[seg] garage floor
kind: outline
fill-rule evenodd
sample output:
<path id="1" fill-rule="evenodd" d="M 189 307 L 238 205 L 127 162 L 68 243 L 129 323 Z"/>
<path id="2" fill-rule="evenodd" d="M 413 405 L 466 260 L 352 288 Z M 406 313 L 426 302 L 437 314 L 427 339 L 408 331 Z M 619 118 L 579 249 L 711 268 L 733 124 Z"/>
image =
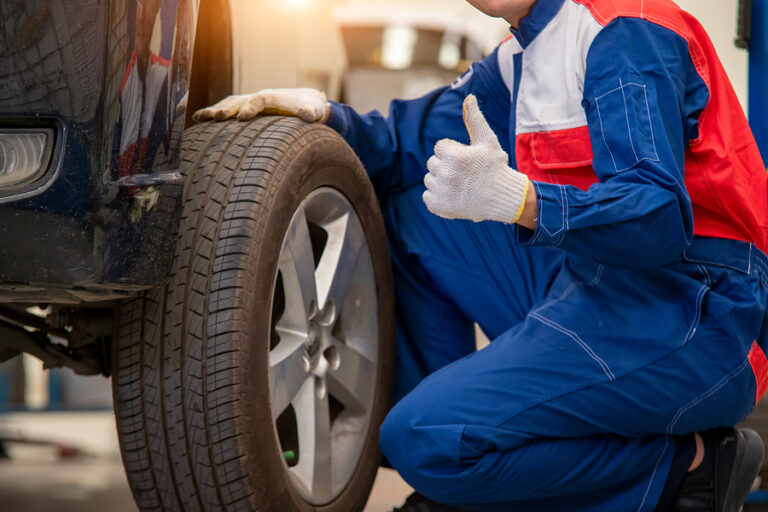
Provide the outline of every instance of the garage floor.
<path id="1" fill-rule="evenodd" d="M 10 512 L 137 512 L 126 481 L 119 458 L 112 413 L 42 413 L 0 415 L 0 433 L 41 441 L 54 441 L 78 448 L 89 455 L 61 461 L 58 449 L 48 445 L 10 444 L 11 461 L 0 460 L 0 511 Z M 411 490 L 393 471 L 381 469 L 365 512 L 389 512 L 393 507 L 402 503 Z"/>
<path id="2" fill-rule="evenodd" d="M 18 462 L 0 463 L 0 510 L 7 512 L 100 512 L 107 510 L 111 512 L 138 512 L 131 496 L 119 461 L 95 461 L 62 463 L 40 462 Z M 365 512 L 388 512 L 401 503 L 410 491 L 406 484 L 392 471 L 381 470 Z"/>

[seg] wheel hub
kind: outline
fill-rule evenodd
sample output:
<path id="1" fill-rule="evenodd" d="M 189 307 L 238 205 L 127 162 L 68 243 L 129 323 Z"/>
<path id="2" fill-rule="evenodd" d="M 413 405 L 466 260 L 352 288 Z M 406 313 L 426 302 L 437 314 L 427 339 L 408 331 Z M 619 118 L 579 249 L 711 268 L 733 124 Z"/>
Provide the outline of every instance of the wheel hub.
<path id="1" fill-rule="evenodd" d="M 331 300 L 322 311 L 317 312 L 314 306 L 310 309 L 310 313 L 307 319 L 309 330 L 304 345 L 304 355 L 305 369 L 307 373 L 311 373 L 321 378 L 325 378 L 329 365 L 329 356 L 334 351 L 329 351 L 331 344 L 332 330 L 336 320 L 335 316 L 335 308 Z"/>
<path id="2" fill-rule="evenodd" d="M 313 371 L 317 366 L 320 359 L 321 350 L 321 342 L 319 330 L 316 326 L 312 326 L 308 335 L 307 341 L 305 342 L 304 353 L 306 369 L 307 373 Z"/>

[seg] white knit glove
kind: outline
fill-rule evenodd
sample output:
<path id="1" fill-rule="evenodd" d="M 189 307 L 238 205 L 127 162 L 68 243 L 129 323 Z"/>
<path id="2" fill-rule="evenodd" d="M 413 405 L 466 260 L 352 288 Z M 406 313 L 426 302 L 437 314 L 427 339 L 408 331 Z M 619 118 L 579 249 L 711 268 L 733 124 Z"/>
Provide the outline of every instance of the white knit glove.
<path id="1" fill-rule="evenodd" d="M 423 195 L 423 200 L 432 213 L 448 219 L 467 219 L 477 222 L 489 220 L 511 223 L 517 222 L 522 214 L 530 182 L 528 177 L 508 167 L 508 155 L 501 147 L 496 136 L 479 109 L 476 97 L 469 94 L 463 104 L 464 121 L 472 143 L 468 146 L 450 139 L 444 139 L 437 142 L 434 149 L 435 153 L 427 162 L 428 172 L 423 180 L 427 189 Z"/>
<path id="2" fill-rule="evenodd" d="M 236 116 L 240 120 L 250 120 L 261 114 L 286 115 L 298 117 L 308 122 L 325 122 L 330 112 L 330 105 L 324 93 L 312 88 L 295 88 L 293 89 L 267 89 L 251 94 L 229 96 L 212 106 L 198 110 L 193 116 L 193 120 L 198 122 L 212 120 L 222 121 Z"/>

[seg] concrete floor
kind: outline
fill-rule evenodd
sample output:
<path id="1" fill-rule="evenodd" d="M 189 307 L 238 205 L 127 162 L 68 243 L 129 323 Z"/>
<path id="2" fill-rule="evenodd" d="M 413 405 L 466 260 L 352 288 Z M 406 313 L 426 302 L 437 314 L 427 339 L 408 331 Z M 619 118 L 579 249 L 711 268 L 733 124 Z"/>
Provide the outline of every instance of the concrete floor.
<path id="1" fill-rule="evenodd" d="M 67 462 L 28 461 L 20 462 L 0 462 L 0 510 L 8 512 L 137 512 L 119 460 Z M 392 470 L 381 470 L 364 512 L 390 512 L 394 506 L 400 505 L 411 490 Z"/>
<path id="2" fill-rule="evenodd" d="M 134 503 L 119 461 L 102 461 L 57 463 L 42 461 L 0 462 L 0 509 L 10 512 L 68 512 L 73 511 L 93 512 L 100 511 L 123 512 L 138 512 Z"/>
<path id="3" fill-rule="evenodd" d="M 111 413 L 42 413 L 0 415 L 0 431 L 6 435 L 10 433 L 29 439 L 54 441 L 76 447 L 88 453 L 88 456 L 67 460 L 60 460 L 58 449 L 45 445 L 10 444 L 9 449 L 11 460 L 0 460 L 0 512 L 138 512 L 128 487 L 119 457 L 113 418 Z M 364 512 L 388 512 L 402 503 L 411 490 L 394 471 L 381 469 Z"/>

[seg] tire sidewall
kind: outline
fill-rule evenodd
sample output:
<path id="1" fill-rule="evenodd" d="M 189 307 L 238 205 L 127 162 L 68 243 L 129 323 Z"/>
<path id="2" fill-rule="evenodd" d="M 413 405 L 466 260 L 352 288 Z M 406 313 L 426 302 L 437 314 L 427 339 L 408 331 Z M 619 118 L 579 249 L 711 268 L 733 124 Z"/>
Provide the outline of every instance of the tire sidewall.
<path id="1" fill-rule="evenodd" d="M 252 341 L 244 374 L 249 381 L 245 389 L 256 391 L 254 407 L 245 412 L 249 426 L 244 451 L 250 454 L 247 464 L 258 464 L 261 468 L 245 469 L 248 474 L 266 474 L 270 481 L 265 483 L 267 510 L 326 511 L 348 511 L 361 510 L 365 503 L 379 464 L 378 437 L 379 427 L 389 407 L 394 340 L 394 320 L 392 278 L 386 234 L 380 210 L 370 182 L 358 159 L 342 139 L 328 128 L 310 124 L 302 130 L 304 134 L 293 146 L 288 158 L 281 160 L 274 171 L 280 181 L 268 207 L 269 214 L 262 233 L 253 242 L 252 251 L 257 254 L 253 295 L 251 327 Z M 369 245 L 377 287 L 379 332 L 378 370 L 376 389 L 367 436 L 358 464 L 348 485 L 334 501 L 322 506 L 312 506 L 303 500 L 292 483 L 278 446 L 269 401 L 268 366 L 268 345 L 273 288 L 277 273 L 277 263 L 284 236 L 299 205 L 313 191 L 322 187 L 331 187 L 342 193 L 352 205 L 362 225 Z"/>

